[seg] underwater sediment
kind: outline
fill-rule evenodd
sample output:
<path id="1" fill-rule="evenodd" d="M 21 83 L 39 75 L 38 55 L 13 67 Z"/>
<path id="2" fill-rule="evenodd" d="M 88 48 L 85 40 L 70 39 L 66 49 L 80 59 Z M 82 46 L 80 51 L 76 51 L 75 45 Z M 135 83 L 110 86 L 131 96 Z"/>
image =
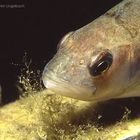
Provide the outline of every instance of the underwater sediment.
<path id="1" fill-rule="evenodd" d="M 23 139 L 29 140 L 33 139 L 34 140 L 73 140 L 116 140 L 137 140 L 136 137 L 140 132 L 140 118 L 129 119 L 130 112 L 127 110 L 123 110 L 120 119 L 112 121 L 112 124 L 105 125 L 99 122 L 104 119 L 103 110 L 98 111 L 96 103 L 96 105 L 90 102 L 86 102 L 50 94 L 50 91 L 43 91 L 34 94 L 15 102 L 5 106 L 0 109 L 0 139 L 3 140 L 25 140 Z M 114 112 L 113 111 L 105 117 L 113 116 Z M 118 114 L 117 110 L 114 111 Z M 106 107 L 106 110 L 110 107 Z M 114 106 L 115 110 L 117 108 Z"/>

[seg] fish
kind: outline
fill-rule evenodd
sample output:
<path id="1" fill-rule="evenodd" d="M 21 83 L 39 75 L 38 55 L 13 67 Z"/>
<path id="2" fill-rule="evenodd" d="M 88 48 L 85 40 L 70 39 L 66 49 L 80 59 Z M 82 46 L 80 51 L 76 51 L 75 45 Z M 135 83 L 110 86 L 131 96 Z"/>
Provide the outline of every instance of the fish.
<path id="1" fill-rule="evenodd" d="M 63 37 L 60 41 L 57 46 L 57 51 L 53 58 L 47 63 L 43 71 L 42 76 L 42 80 L 44 85 L 47 89 L 52 91 L 56 94 L 80 100 L 98 102 L 107 100 L 120 98 L 139 97 L 140 95 L 140 0 L 123 0 L 122 2 L 115 6 L 99 17 L 81 28 L 70 32 Z"/>

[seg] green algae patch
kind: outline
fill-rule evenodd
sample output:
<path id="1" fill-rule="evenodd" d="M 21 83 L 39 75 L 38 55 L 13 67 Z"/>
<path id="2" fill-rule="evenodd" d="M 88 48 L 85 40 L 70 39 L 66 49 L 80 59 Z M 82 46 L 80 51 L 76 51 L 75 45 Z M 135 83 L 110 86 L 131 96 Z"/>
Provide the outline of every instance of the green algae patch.
<path id="1" fill-rule="evenodd" d="M 61 140 L 117 140 L 122 140 L 130 136 L 138 134 L 140 129 L 140 120 L 139 118 L 131 120 L 122 120 L 112 125 L 104 126 L 99 125 L 98 122 L 101 117 L 97 112 L 96 114 L 96 109 L 97 103 L 96 105 L 90 102 L 79 101 L 77 100 L 59 96 L 51 93 L 48 89 L 43 91 L 37 92 L 8 105 L 5 106 L 0 109 L 0 139 L 3 140 Z"/>
<path id="2" fill-rule="evenodd" d="M 1 108 L 0 113 L 0 139 L 23 139 L 55 139 L 62 139 L 65 137 L 74 137 L 76 136 L 75 132 L 77 131 L 77 126 L 72 125 L 72 121 L 74 121 L 74 117 L 78 116 L 78 112 L 81 112 L 81 106 L 83 110 L 90 104 L 86 102 L 79 102 L 78 104 L 78 101 L 66 98 L 62 98 L 61 96 L 53 95 L 48 95 L 48 91 L 43 91 L 27 97 L 8 105 Z"/>

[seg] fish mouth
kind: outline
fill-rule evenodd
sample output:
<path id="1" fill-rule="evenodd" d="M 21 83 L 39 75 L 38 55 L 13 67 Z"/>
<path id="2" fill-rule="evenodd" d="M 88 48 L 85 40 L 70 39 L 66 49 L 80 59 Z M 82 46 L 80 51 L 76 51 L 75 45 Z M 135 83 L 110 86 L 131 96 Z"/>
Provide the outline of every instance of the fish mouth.
<path id="1" fill-rule="evenodd" d="M 74 85 L 66 81 L 64 81 L 58 78 L 53 76 L 51 77 L 44 75 L 42 78 L 44 86 L 48 89 L 52 91 L 57 94 L 68 97 L 80 100 L 87 101 L 93 101 L 94 95 L 96 91 L 96 89 L 93 85 L 93 87 L 86 87 L 82 86 Z"/>

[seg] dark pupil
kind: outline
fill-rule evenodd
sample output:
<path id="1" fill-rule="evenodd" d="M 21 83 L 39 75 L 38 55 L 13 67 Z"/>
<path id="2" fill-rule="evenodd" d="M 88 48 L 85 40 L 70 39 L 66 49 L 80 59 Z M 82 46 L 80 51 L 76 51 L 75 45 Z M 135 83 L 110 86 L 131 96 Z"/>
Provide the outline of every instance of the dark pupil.
<path id="1" fill-rule="evenodd" d="M 104 62 L 99 63 L 99 66 L 98 64 L 94 72 L 94 75 L 98 75 L 105 71 L 109 66 L 108 62 L 106 61 L 102 61 Z"/>
<path id="2" fill-rule="evenodd" d="M 89 70 L 91 75 L 93 76 L 97 76 L 100 75 L 107 70 L 108 70 L 111 65 L 113 60 L 112 59 L 112 55 L 110 54 L 106 55 L 102 58 L 102 59 L 97 62 L 92 66 L 91 66 Z"/>

